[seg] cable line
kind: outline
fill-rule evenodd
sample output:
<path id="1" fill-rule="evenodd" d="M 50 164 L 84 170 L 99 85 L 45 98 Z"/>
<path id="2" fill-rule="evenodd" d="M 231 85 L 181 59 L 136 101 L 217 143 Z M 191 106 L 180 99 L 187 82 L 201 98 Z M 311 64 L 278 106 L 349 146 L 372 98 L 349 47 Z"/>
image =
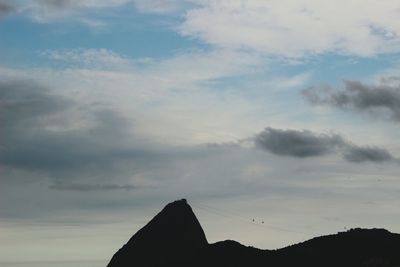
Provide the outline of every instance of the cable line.
<path id="1" fill-rule="evenodd" d="M 292 233 L 309 234 L 304 232 L 281 227 L 274 226 L 264 222 L 266 221 L 261 221 L 262 224 L 258 223 L 254 220 L 254 218 L 250 220 L 238 214 L 231 212 L 229 212 L 207 205 L 198 202 L 194 203 L 191 200 L 190 204 L 195 207 L 199 209 L 203 210 L 207 212 L 212 213 L 219 216 L 231 219 L 235 219 L 251 225 L 266 228 L 268 228 L 283 232 L 290 232 Z"/>

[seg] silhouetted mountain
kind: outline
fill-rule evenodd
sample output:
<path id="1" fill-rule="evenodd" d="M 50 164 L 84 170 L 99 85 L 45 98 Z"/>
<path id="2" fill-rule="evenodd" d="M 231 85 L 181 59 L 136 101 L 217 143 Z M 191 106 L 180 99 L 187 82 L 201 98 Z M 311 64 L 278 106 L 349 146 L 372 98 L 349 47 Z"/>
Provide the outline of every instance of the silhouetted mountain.
<path id="1" fill-rule="evenodd" d="M 187 256 L 207 246 L 208 244 L 204 232 L 192 210 L 185 199 L 182 199 L 169 204 L 144 227 L 137 232 L 113 257 L 107 267 L 138 266 L 166 266 L 162 263 L 171 262 L 175 262 L 183 256 Z"/>
<path id="2" fill-rule="evenodd" d="M 191 208 L 184 199 L 169 204 L 144 227 L 135 234 L 113 257 L 107 267 L 140 267 L 189 266 L 193 267 L 234 266 L 263 266 L 286 267 L 292 266 L 323 267 L 400 267 L 400 235 L 391 233 L 383 229 L 354 229 L 336 234 L 314 238 L 308 241 L 277 250 L 264 250 L 245 246 L 235 241 L 230 240 L 209 244 L 201 227 Z"/>

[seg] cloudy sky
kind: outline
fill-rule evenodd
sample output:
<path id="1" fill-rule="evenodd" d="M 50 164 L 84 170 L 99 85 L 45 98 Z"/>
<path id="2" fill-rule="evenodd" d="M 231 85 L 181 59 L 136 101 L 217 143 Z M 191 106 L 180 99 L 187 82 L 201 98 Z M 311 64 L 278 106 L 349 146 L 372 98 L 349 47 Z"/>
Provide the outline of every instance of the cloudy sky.
<path id="1" fill-rule="evenodd" d="M 95 267 L 104 266 L 118 248 L 168 202 L 186 197 L 202 223 L 210 242 L 230 238 L 245 244 L 265 248 L 277 248 L 324 234 L 335 233 L 351 227 L 379 227 L 400 233 L 400 176 L 400 1 L 350 0 L 343 1 L 299 0 L 196 0 L 0 0 L 0 238 L 0 258 L 2 262 L 37 262 L 52 261 L 99 262 Z"/>

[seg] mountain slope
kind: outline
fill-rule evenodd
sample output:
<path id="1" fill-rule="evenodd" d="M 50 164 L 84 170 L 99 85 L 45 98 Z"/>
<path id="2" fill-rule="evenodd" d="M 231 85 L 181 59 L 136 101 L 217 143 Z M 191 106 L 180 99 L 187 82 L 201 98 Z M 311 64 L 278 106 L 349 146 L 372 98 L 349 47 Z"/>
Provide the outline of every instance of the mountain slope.
<path id="1" fill-rule="evenodd" d="M 201 227 L 191 208 L 184 199 L 169 204 L 144 227 L 137 232 L 113 257 L 107 267 L 141 267 L 188 266 L 195 267 L 205 266 L 209 267 L 218 266 L 278 266 L 282 267 L 297 266 L 318 267 L 322 266 L 329 267 L 334 266 L 347 267 L 400 267 L 400 235 L 391 233 L 383 229 L 356 229 L 331 235 L 314 238 L 308 241 L 277 250 L 263 250 L 251 247 L 247 247 L 235 241 L 230 240 L 209 244 Z"/>

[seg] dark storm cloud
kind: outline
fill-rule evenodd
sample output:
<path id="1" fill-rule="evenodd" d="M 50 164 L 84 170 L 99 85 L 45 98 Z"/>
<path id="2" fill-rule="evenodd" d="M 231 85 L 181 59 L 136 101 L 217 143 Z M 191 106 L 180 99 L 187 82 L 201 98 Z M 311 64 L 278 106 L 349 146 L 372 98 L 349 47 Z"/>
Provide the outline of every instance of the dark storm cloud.
<path id="1" fill-rule="evenodd" d="M 15 6 L 13 4 L 12 5 L 10 1 L 0 0 L 0 18 L 11 14 L 15 12 L 16 10 Z"/>
<path id="2" fill-rule="evenodd" d="M 342 89 L 336 91 L 329 87 L 321 88 L 312 88 L 303 90 L 302 94 L 310 103 L 318 105 L 327 105 L 346 110 L 351 110 L 361 112 L 366 112 L 383 115 L 400 123 L 400 83 L 396 82 L 396 77 L 393 77 L 389 83 L 384 81 L 379 85 L 366 85 L 358 81 L 344 81 Z"/>
<path id="3" fill-rule="evenodd" d="M 301 131 L 275 129 L 268 127 L 254 138 L 256 146 L 278 155 L 285 155 L 304 158 L 303 157 L 321 156 L 333 152 L 338 146 L 342 146 L 344 142 L 340 136 L 331 134 L 316 134 L 310 131 L 305 130 Z"/>
<path id="4" fill-rule="evenodd" d="M 115 171 L 115 165 L 129 161 L 132 167 L 145 162 L 149 162 L 158 155 L 157 149 L 152 150 L 137 140 L 130 130 L 131 124 L 115 112 L 107 109 L 92 109 L 80 106 L 73 101 L 61 96 L 52 93 L 52 91 L 31 81 L 16 81 L 8 82 L 0 81 L 0 120 L 2 124 L 0 130 L 0 165 L 30 171 L 40 171 L 57 178 L 72 177 L 71 179 L 77 179 L 81 177 L 107 174 L 114 177 L 123 173 Z M 83 122 L 79 122 L 76 112 L 80 112 L 88 118 Z"/>
<path id="5" fill-rule="evenodd" d="M 117 184 L 90 184 L 70 183 L 57 183 L 50 186 L 51 189 L 59 190 L 74 191 L 100 191 L 121 190 L 131 190 L 136 189 L 136 186 L 128 184 L 121 185 Z"/>
<path id="6" fill-rule="evenodd" d="M 338 134 L 320 134 L 305 130 L 301 131 L 276 129 L 268 127 L 265 130 L 255 136 L 254 139 L 255 146 L 276 155 L 297 157 L 302 158 L 321 156 L 336 153 L 342 154 L 345 160 L 351 162 L 371 162 L 380 163 L 394 160 L 395 158 L 385 149 L 377 147 L 363 147 L 354 145 L 346 140 Z"/>
<path id="7" fill-rule="evenodd" d="M 380 163 L 382 162 L 389 161 L 393 160 L 394 158 L 387 150 L 377 147 L 366 147 L 348 146 L 343 156 L 347 161 L 359 163 L 368 161 Z"/>

